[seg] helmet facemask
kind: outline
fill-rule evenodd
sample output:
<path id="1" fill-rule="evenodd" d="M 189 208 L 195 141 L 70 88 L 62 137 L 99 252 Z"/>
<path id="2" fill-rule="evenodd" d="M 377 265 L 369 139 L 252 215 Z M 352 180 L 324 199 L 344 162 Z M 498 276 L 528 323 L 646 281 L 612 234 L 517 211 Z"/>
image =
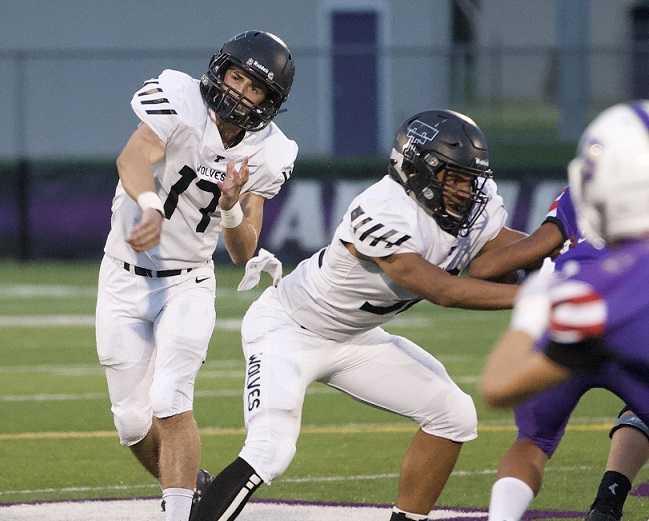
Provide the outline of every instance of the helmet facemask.
<path id="1" fill-rule="evenodd" d="M 396 171 L 409 194 L 428 214 L 432 216 L 440 227 L 450 235 L 465 237 L 484 210 L 489 198 L 484 189 L 486 181 L 493 176 L 491 170 L 482 170 L 458 166 L 429 151 L 417 151 L 412 147 L 406 147 L 403 156 L 394 149 L 391 159 L 391 166 Z M 401 166 L 398 160 L 395 156 L 402 156 Z"/>
<path id="2" fill-rule="evenodd" d="M 243 73 L 256 79 L 259 79 L 248 70 L 231 61 L 227 55 L 223 54 L 212 60 L 206 74 L 202 74 L 200 86 L 205 102 L 221 120 L 232 124 L 247 131 L 257 131 L 266 127 L 278 112 L 281 104 L 278 100 L 279 96 L 264 82 L 260 81 L 266 89 L 266 97 L 260 104 L 256 105 L 235 89 L 228 86 L 224 80 L 226 71 L 233 65 L 240 68 Z"/>

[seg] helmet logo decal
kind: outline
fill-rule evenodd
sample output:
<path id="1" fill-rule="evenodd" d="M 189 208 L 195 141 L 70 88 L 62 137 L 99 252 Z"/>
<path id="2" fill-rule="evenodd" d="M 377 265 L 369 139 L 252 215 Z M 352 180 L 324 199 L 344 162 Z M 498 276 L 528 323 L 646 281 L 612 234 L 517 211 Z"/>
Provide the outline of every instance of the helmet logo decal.
<path id="1" fill-rule="evenodd" d="M 251 57 L 246 61 L 246 65 L 259 71 L 266 75 L 267 79 L 272 81 L 274 77 L 274 73 L 267 67 Z"/>
<path id="2" fill-rule="evenodd" d="M 419 120 L 413 120 L 407 128 L 407 134 L 410 144 L 423 145 L 432 142 L 439 133 L 438 129 Z"/>

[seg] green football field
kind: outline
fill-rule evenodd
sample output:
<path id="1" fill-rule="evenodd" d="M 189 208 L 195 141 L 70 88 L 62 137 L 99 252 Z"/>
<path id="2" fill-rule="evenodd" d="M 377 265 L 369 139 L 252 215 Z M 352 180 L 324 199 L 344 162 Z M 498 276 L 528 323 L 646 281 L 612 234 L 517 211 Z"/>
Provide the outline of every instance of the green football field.
<path id="1" fill-rule="evenodd" d="M 156 483 L 119 444 L 114 433 L 103 376 L 96 359 L 93 322 L 98 264 L 0 263 L 0 503 L 45 501 L 82 498 L 151 497 L 160 494 Z M 409 421 L 359 403 L 318 383 L 311 387 L 305 403 L 303 430 L 295 459 L 284 477 L 258 491 L 257 497 L 264 498 L 365 503 L 389 503 L 395 498 L 400 457 L 417 427 Z M 420 303 L 387 328 L 391 331 L 411 338 L 443 361 L 452 377 L 468 392 L 474 394 L 480 418 L 480 437 L 466 446 L 438 504 L 451 507 L 486 509 L 498 459 L 516 436 L 511 412 L 488 409 L 474 392 L 487 350 L 507 323 L 509 313 L 455 311 Z M 248 305 L 260 292 L 237 293 L 235 288 L 241 274 L 239 270 L 219 268 L 218 319 L 207 362 L 199 375 L 194 411 L 202 433 L 204 467 L 216 472 L 235 457 L 243 441 L 241 392 L 244 365 L 240 350 L 238 323 Z M 590 504 L 605 464 L 608 448 L 607 431 L 622 402 L 604 391 L 590 391 L 576 410 L 562 444 L 547 468 L 543 490 L 531 507 L 536 510 L 565 512 L 552 515 L 548 519 L 565 519 L 569 512 L 584 512 Z M 649 500 L 633 494 L 626 503 L 625 521 L 647 520 Z M 635 486 L 649 482 L 649 467 L 643 468 Z"/>

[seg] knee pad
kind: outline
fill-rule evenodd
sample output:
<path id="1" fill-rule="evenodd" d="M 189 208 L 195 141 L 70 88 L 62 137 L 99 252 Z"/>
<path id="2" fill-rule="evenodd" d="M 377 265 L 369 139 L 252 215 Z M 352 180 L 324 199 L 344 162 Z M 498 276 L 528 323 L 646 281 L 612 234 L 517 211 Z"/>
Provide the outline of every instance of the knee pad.
<path id="1" fill-rule="evenodd" d="M 120 441 L 123 446 L 131 446 L 136 444 L 142 440 L 148 433 L 151 427 L 152 421 L 152 417 L 149 411 L 142 411 L 131 408 L 125 408 L 113 407 L 113 419 Z"/>
<path id="2" fill-rule="evenodd" d="M 422 430 L 429 434 L 445 438 L 452 441 L 461 442 L 471 441 L 477 437 L 477 412 L 472 397 L 456 388 L 456 391 L 451 393 L 447 396 L 447 408 L 444 415 L 436 415 L 421 424 Z"/>
<path id="3" fill-rule="evenodd" d="M 611 429 L 608 436 L 611 438 L 616 431 L 623 427 L 631 427 L 637 429 L 646 436 L 649 441 L 649 427 L 637 416 L 631 411 L 629 407 L 624 407 L 620 413 L 615 424 Z"/>
<path id="4" fill-rule="evenodd" d="M 248 423 L 248 434 L 239 456 L 250 464 L 263 480 L 267 484 L 285 472 L 295 455 L 297 434 L 294 428 L 295 418 L 289 413 L 285 411 L 269 411 L 267 415 L 272 415 L 272 420 L 256 416 Z"/>

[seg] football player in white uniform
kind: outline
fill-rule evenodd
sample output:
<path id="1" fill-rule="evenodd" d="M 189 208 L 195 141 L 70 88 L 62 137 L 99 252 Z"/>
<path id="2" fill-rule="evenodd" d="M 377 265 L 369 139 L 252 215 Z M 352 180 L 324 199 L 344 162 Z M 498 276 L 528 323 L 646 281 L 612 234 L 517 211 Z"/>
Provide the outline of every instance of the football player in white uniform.
<path id="1" fill-rule="evenodd" d="M 200 457 L 199 435 L 192 413 L 194 380 L 207 352 L 215 320 L 215 280 L 212 258 L 220 233 L 234 263 L 243 263 L 255 253 L 261 227 L 264 201 L 276 195 L 291 173 L 298 147 L 272 121 L 290 92 L 295 67 L 287 45 L 271 33 L 250 30 L 229 40 L 211 60 L 207 71 L 199 81 L 181 72 L 165 69 L 158 78 L 146 81 L 131 99 L 131 106 L 141 121 L 116 160 L 120 180 L 113 200 L 111 226 L 100 271 L 96 319 L 97 349 L 100 363 L 105 370 L 115 426 L 122 444 L 130 447 L 143 466 L 160 481 L 168 521 L 188 520 Z"/>
<path id="2" fill-rule="evenodd" d="M 522 236 L 505 227 L 506 212 L 492 177 L 484 134 L 469 117 L 450 111 L 426 111 L 407 119 L 397 132 L 390 158 L 389 174 L 354 199 L 334 235 L 332 243 L 303 262 L 275 287 L 270 287 L 251 305 L 242 322 L 242 342 L 247 365 L 244 398 L 247 438 L 238 458 L 210 482 L 191 520 L 208 521 L 234 519 L 256 488 L 284 473 L 295 453 L 306 387 L 318 380 L 359 400 L 413 419 L 421 426 L 403 458 L 398 496 L 391 520 L 426 519 L 453 468 L 463 442 L 476 438 L 477 415 L 472 399 L 454 383 L 438 360 L 408 339 L 387 333 L 380 326 L 422 298 L 440 305 L 476 309 L 498 309 L 511 307 L 517 287 L 456 276 L 482 251 Z"/>

